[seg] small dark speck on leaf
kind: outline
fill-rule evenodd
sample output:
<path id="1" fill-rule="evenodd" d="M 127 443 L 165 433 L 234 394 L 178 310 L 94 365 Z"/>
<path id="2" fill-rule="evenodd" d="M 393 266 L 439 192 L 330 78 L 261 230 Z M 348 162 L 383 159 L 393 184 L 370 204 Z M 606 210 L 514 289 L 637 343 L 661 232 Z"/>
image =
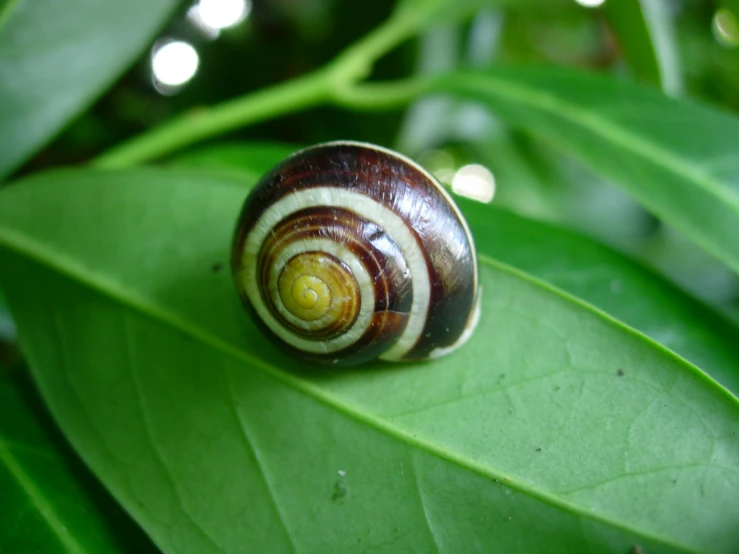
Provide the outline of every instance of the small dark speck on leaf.
<path id="1" fill-rule="evenodd" d="M 555 388 L 554 386 L 554 391 L 558 391 L 562 389 L 561 388 L 560 386 L 556 386 Z"/>
<path id="2" fill-rule="evenodd" d="M 640 545 L 636 544 L 634 545 L 633 545 L 630 552 L 632 553 L 630 554 L 644 554 L 644 550 L 643 549 Z"/>
<path id="3" fill-rule="evenodd" d="M 216 262 L 211 266 L 211 270 L 213 273 L 217 273 L 223 269 L 224 265 L 222 262 Z"/>
<path id="4" fill-rule="evenodd" d="M 625 373 L 623 369 L 618 369 L 617 372 L 617 376 L 621 377 L 625 375 Z"/>
<path id="5" fill-rule="evenodd" d="M 336 501 L 342 499 L 348 495 L 348 490 L 345 484 L 343 479 L 337 479 L 334 486 L 334 490 L 332 496 L 332 500 Z"/>
<path id="6" fill-rule="evenodd" d="M 536 452 L 541 452 L 542 450 L 542 448 L 536 448 Z"/>

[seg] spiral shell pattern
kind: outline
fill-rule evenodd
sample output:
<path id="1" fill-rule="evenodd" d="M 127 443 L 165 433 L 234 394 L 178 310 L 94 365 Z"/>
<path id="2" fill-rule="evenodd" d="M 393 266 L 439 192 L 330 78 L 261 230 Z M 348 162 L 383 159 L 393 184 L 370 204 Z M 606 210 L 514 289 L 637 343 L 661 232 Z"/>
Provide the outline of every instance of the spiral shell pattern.
<path id="1" fill-rule="evenodd" d="M 337 365 L 353 365 L 377 358 L 387 360 L 420 359 L 441 356 L 459 347 L 470 336 L 479 316 L 477 262 L 469 229 L 453 201 L 433 177 L 414 162 L 389 150 L 365 143 L 339 142 L 318 145 L 297 152 L 266 174 L 247 197 L 238 220 L 233 243 L 232 269 L 243 303 L 274 338 L 308 360 Z"/>

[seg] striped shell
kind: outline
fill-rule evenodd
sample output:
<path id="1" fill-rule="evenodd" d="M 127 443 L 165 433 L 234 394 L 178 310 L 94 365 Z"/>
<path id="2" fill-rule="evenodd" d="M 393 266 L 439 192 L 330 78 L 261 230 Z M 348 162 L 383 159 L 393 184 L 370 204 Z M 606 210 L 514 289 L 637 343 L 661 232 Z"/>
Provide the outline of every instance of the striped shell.
<path id="1" fill-rule="evenodd" d="M 334 141 L 298 151 L 266 174 L 247 197 L 239 218 L 233 242 L 232 269 L 242 301 L 269 333 L 301 357 L 323 364 L 352 365 L 373 359 L 400 360 L 435 358 L 452 351 L 470 338 L 479 314 L 477 262 L 472 237 L 460 211 L 436 180 L 414 162 L 394 152 L 370 144 Z"/>

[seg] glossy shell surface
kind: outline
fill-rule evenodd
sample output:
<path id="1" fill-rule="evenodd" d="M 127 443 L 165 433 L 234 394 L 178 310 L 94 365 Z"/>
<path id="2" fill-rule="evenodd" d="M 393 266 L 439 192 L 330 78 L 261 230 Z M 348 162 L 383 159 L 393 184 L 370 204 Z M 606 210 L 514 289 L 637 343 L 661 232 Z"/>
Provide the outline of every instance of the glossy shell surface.
<path id="1" fill-rule="evenodd" d="M 453 351 L 468 339 L 479 316 L 477 263 L 473 241 L 466 222 L 450 197 L 430 174 L 408 158 L 386 149 L 364 143 L 339 142 L 317 145 L 295 153 L 265 175 L 247 197 L 238 220 L 232 249 L 232 270 L 241 298 L 269 335 L 310 361 L 335 365 L 353 365 L 377 358 L 388 360 L 411 360 L 437 357 Z"/>

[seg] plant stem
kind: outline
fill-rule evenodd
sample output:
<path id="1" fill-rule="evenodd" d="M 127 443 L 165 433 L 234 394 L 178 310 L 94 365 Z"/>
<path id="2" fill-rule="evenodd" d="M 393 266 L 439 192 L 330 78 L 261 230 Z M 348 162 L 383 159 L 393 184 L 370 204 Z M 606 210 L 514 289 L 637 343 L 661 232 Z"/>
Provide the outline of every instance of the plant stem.
<path id="1" fill-rule="evenodd" d="M 426 91 L 430 82 L 429 78 L 413 78 L 411 79 L 378 83 L 361 83 L 336 88 L 331 96 L 334 104 L 347 108 L 366 111 L 383 110 L 408 104 Z"/>
<path id="2" fill-rule="evenodd" d="M 333 74 L 336 82 L 355 83 L 369 76 L 370 72 L 375 61 L 413 35 L 417 31 L 414 20 L 406 15 L 396 13 L 389 19 L 370 33 L 346 49 L 327 65 L 327 70 Z"/>
<path id="3" fill-rule="evenodd" d="M 354 85 L 368 76 L 375 60 L 417 32 L 415 20 L 406 14 L 396 14 L 372 32 L 345 50 L 324 68 L 290 81 L 278 84 L 212 107 L 190 112 L 109 150 L 91 162 L 92 167 L 107 168 L 120 168 L 149 161 L 200 141 L 244 126 L 303 109 L 331 102 L 350 107 L 372 108 L 373 98 L 378 109 L 407 102 L 415 89 L 406 83 L 398 83 L 396 88 L 388 84 L 377 87 L 384 93 L 375 96 L 363 87 Z"/>
<path id="4" fill-rule="evenodd" d="M 200 141 L 246 125 L 265 120 L 277 115 L 289 113 L 328 101 L 330 97 L 330 82 L 324 73 L 320 71 L 290 81 L 260 90 L 210 108 L 203 108 L 185 114 L 106 152 L 91 163 L 92 167 L 107 168 L 120 168 L 151 160 Z"/>

